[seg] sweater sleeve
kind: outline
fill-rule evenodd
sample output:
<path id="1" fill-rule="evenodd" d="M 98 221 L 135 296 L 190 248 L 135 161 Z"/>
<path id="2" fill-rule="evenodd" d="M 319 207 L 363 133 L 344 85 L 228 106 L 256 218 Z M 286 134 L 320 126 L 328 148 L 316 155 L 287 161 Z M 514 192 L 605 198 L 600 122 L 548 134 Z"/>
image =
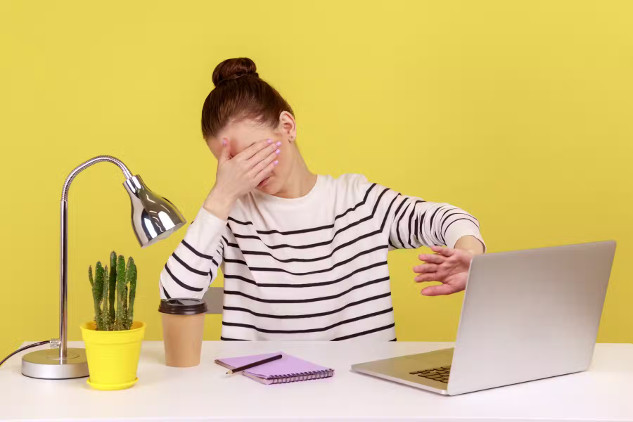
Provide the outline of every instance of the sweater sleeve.
<path id="1" fill-rule="evenodd" d="M 479 221 L 468 212 L 456 206 L 443 202 L 433 202 L 424 200 L 420 197 L 404 195 L 394 190 L 379 184 L 369 182 L 361 174 L 359 187 L 363 193 L 367 192 L 367 198 L 374 206 L 374 218 L 380 218 L 383 230 L 387 232 L 386 240 L 388 244 L 388 250 L 401 249 L 411 249 L 423 246 L 447 246 L 453 249 L 458 239 L 467 235 L 471 235 L 481 241 L 485 252 L 486 246 L 479 229 Z"/>
<path id="2" fill-rule="evenodd" d="M 219 267 L 222 263 L 224 254 L 224 241 L 228 229 L 227 221 L 223 220 L 201 207 L 196 217 L 189 227 L 183 239 L 169 257 L 160 275 L 160 299 L 167 299 L 172 297 L 187 298 L 202 298 L 211 283 L 217 276 Z"/>

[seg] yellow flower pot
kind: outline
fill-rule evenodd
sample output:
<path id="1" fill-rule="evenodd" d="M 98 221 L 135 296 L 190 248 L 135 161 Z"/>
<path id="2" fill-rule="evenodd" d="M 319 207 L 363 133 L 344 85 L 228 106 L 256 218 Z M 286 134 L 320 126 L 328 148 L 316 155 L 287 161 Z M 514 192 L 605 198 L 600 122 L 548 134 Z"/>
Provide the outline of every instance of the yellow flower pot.
<path id="1" fill-rule="evenodd" d="M 118 390 L 128 388 L 134 385 L 138 381 L 137 370 L 143 337 L 145 332 L 145 323 L 140 321 L 134 321 L 130 330 L 110 331 L 102 331 L 96 330 L 96 324 L 93 320 L 80 326 L 85 347 L 89 372 L 88 384 L 94 388 L 102 390 Z"/>

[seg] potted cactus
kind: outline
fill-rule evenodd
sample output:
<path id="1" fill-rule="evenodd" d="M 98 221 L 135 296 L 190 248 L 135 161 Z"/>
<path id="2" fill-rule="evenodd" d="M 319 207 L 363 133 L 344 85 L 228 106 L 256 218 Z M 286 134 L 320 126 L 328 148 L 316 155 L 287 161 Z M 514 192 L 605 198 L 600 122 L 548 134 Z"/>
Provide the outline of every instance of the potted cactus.
<path id="1" fill-rule="evenodd" d="M 94 320 L 85 323 L 80 326 L 86 350 L 89 372 L 88 384 L 97 389 L 106 390 L 114 390 L 128 388 L 134 385 L 138 379 L 136 375 L 141 346 L 145 330 L 145 323 L 133 320 L 134 305 L 136 290 L 137 271 L 133 258 L 129 257 L 126 264 L 125 257 L 112 251 L 110 258 L 110 267 L 103 267 L 100 261 L 96 263 L 94 272 L 89 265 L 88 276 L 91 286 L 94 305 Z"/>

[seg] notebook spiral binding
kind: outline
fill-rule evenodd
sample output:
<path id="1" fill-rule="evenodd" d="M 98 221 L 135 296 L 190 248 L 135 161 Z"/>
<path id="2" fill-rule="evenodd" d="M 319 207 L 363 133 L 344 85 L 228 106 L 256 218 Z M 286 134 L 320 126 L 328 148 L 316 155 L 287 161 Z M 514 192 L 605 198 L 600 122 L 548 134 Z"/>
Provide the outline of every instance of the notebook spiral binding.
<path id="1" fill-rule="evenodd" d="M 271 377 L 268 379 L 272 380 L 272 384 L 300 381 L 317 379 L 329 377 L 333 376 L 334 370 L 325 370 L 313 372 L 302 372 L 289 374 L 285 374 Z"/>

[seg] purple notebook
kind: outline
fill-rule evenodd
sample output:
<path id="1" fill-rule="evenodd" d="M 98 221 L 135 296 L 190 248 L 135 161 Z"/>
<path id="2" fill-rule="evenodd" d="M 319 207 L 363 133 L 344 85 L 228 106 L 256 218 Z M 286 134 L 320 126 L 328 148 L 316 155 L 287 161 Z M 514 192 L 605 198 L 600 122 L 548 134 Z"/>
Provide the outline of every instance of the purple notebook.
<path id="1" fill-rule="evenodd" d="M 241 371 L 242 374 L 259 382 L 266 384 L 273 384 L 300 381 L 330 377 L 334 375 L 334 370 L 330 368 L 324 367 L 281 352 L 216 359 L 216 363 L 226 368 L 231 369 L 246 365 L 253 362 L 277 355 L 282 354 L 282 358 Z"/>

